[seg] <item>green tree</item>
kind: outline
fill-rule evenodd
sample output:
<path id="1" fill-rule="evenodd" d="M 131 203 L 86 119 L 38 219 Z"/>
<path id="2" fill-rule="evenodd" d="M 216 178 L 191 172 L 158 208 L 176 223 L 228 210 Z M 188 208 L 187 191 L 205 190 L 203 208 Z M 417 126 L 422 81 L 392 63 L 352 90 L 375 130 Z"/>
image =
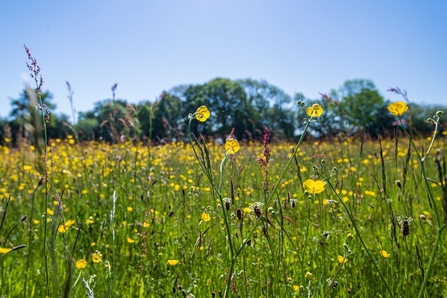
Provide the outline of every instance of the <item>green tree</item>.
<path id="1" fill-rule="evenodd" d="M 100 132 L 99 125 L 99 121 L 92 111 L 87 111 L 89 112 L 80 112 L 78 116 L 78 121 L 74 127 L 76 132 L 81 140 L 95 140 L 96 136 L 99 136 Z"/>
<path id="2" fill-rule="evenodd" d="M 329 109 L 337 112 L 340 122 L 340 126 L 345 128 L 345 130 L 359 131 L 363 131 L 372 136 L 383 133 L 390 128 L 394 118 L 386 111 L 387 101 L 380 95 L 373 82 L 369 80 L 357 79 L 359 80 L 348 80 L 337 90 L 332 90 L 330 94 L 334 98 L 339 99 L 339 105 L 333 106 L 328 106 Z"/>
<path id="3" fill-rule="evenodd" d="M 259 81 L 248 78 L 247 79 L 237 80 L 236 82 L 244 89 L 247 99 L 248 104 L 250 111 L 250 116 L 249 120 L 250 124 L 250 131 L 253 138 L 257 136 L 262 137 L 263 131 L 264 126 L 268 125 L 268 113 L 270 108 L 269 95 L 270 95 L 269 84 L 265 81 Z"/>
<path id="4" fill-rule="evenodd" d="M 295 128 L 295 124 L 297 106 L 293 104 L 290 96 L 276 86 L 267 85 L 268 91 L 266 99 L 270 102 L 270 107 L 267 112 L 265 119 L 266 124 L 269 128 L 273 134 L 283 139 L 289 139 L 294 137 Z"/>
<path id="5" fill-rule="evenodd" d="M 433 117 L 437 111 L 447 111 L 447 107 L 442 105 L 421 105 L 414 103 L 409 103 L 409 111 L 404 115 L 408 123 L 416 134 L 424 136 L 427 136 L 433 133 L 433 124 L 428 122 L 427 119 Z M 444 130 L 444 126 L 440 126 L 440 131 Z"/>
<path id="6" fill-rule="evenodd" d="M 269 127 L 272 135 L 282 138 L 289 139 L 294 136 L 296 125 L 296 118 L 297 106 L 292 103 L 291 97 L 282 90 L 264 80 L 259 81 L 250 79 L 237 80 L 237 81 L 245 91 L 250 109 L 251 120 L 256 131 L 261 137 L 265 126 Z"/>
<path id="7" fill-rule="evenodd" d="M 47 123 L 47 135 L 56 135 L 61 126 L 56 126 L 57 118 L 54 112 L 56 105 L 51 102 L 52 96 L 50 92 L 46 91 L 41 93 L 41 99 L 39 100 L 34 89 L 27 87 L 20 94 L 18 98 L 12 99 L 10 103 L 12 108 L 9 117 L 12 119 L 10 123 L 12 134 L 15 142 L 20 141 L 23 139 L 37 146 L 41 146 L 43 141 L 43 128 L 42 109 L 46 115 L 48 111 L 53 122 Z"/>
<path id="8" fill-rule="evenodd" d="M 187 117 L 187 112 L 183 110 L 182 103 L 181 99 L 174 95 L 171 95 L 164 92 L 157 104 L 154 115 L 153 130 L 153 134 L 152 134 L 155 138 L 162 139 L 164 138 L 170 140 L 177 139 L 183 139 L 184 135 L 182 131 L 185 127 L 181 123 L 186 123 Z"/>
<path id="9" fill-rule="evenodd" d="M 264 126 L 268 126 L 276 136 L 288 138 L 293 137 L 296 106 L 291 106 L 291 97 L 278 88 L 265 81 L 259 81 L 248 79 L 234 81 L 222 78 L 217 78 L 202 85 L 179 86 L 168 92 L 171 96 L 175 94 L 182 102 L 182 114 L 193 113 L 200 105 L 206 105 L 211 113 L 210 119 L 205 123 L 192 122 L 194 130 L 206 135 L 224 136 L 229 134 L 234 127 L 236 137 L 249 139 L 262 136 Z"/>
<path id="10" fill-rule="evenodd" d="M 65 114 L 61 113 L 59 114 L 51 114 L 50 117 L 50 121 L 47 125 L 47 133 L 48 139 L 53 139 L 57 138 L 64 139 L 68 134 L 72 134 L 72 132 L 67 124 L 69 123 L 69 116 Z"/>
<path id="11" fill-rule="evenodd" d="M 0 117 L 0 144 L 5 145 L 7 142 L 5 140 L 6 137 L 9 143 L 12 141 L 12 138 L 10 130 L 10 126 L 6 119 L 2 117 Z"/>
<path id="12" fill-rule="evenodd" d="M 249 126 L 250 111 L 250 106 L 247 101 L 246 95 L 242 87 L 237 83 L 228 79 L 221 78 L 217 78 L 202 85 L 192 85 L 185 89 L 183 93 L 183 99 L 185 103 L 184 110 L 193 113 L 200 105 L 206 105 L 211 113 L 211 117 L 204 123 L 193 122 L 194 130 L 206 135 L 215 134 L 219 136 L 224 136 L 229 134 L 234 127 L 237 138 L 241 138 L 247 135 L 246 131 Z"/>
<path id="13" fill-rule="evenodd" d="M 119 142 L 124 140 L 126 137 L 132 139 L 136 137 L 139 130 L 139 125 L 136 108 L 132 105 L 128 105 L 126 101 L 121 99 L 117 99 L 113 100 L 104 100 L 96 103 L 92 112 L 79 114 L 79 122 L 76 127 L 85 129 L 89 131 L 89 134 L 93 133 L 107 141 Z M 93 128 L 94 123 L 91 119 L 95 119 L 99 124 L 99 131 L 95 131 Z M 90 119 L 88 122 L 84 120 Z"/>
<path id="14" fill-rule="evenodd" d="M 243 88 L 237 83 L 228 79 L 217 78 L 202 86 L 201 91 L 199 95 L 205 104 L 210 109 L 212 117 L 212 128 L 215 133 L 222 136 L 228 135 L 234 127 L 236 136 L 240 138 L 246 134 L 246 130 L 249 126 L 248 120 L 250 117 L 250 106 Z"/>
<path id="15" fill-rule="evenodd" d="M 152 103 L 148 101 L 141 102 L 138 106 L 138 117 L 140 124 L 142 134 L 147 137 L 151 137 L 153 141 L 161 141 L 184 140 L 184 135 L 183 131 L 184 129 L 183 124 L 187 119 L 187 113 L 184 109 L 182 100 L 177 96 L 164 91 L 156 102 Z"/>

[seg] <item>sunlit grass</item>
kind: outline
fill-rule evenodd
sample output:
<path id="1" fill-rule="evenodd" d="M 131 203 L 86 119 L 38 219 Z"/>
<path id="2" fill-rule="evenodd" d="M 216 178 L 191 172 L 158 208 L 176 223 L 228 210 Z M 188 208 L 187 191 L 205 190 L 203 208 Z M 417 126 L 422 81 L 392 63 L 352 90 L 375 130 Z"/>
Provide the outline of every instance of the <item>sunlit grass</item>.
<path id="1" fill-rule="evenodd" d="M 0 293 L 6 297 L 42 297 L 46 295 L 43 261 L 44 213 L 48 215 L 49 250 L 54 249 L 56 258 L 50 259 L 50 294 L 63 294 L 67 283 L 70 297 L 87 297 L 87 285 L 96 297 L 183 297 L 191 294 L 197 297 L 222 296 L 227 283 L 230 258 L 222 206 L 199 165 L 190 145 L 179 142 L 152 148 L 139 144 L 126 143 L 113 145 L 96 142 L 77 144 L 72 136 L 66 140 L 50 140 L 47 148 L 49 204 L 45 209 L 45 191 L 40 180 L 43 174 L 36 159 L 36 148 L 28 145 L 17 149 L 0 146 L 0 197 L 4 218 L 0 232 Z M 222 193 L 229 216 L 229 228 L 234 247 L 239 247 L 248 239 L 250 244 L 242 253 L 235 267 L 235 274 L 230 283 L 230 295 L 244 297 L 303 297 L 344 296 L 372 297 L 387 296 L 387 290 L 365 252 L 337 195 L 343 200 L 355 219 L 362 237 L 396 297 L 415 297 L 420 288 L 436 236 L 435 219 L 423 183 L 419 160 L 412 151 L 408 156 L 408 139 L 382 140 L 383 165 L 378 141 L 347 137 L 342 139 L 305 141 L 298 150 L 296 159 L 286 174 L 269 204 L 265 206 L 265 178 L 273 186 L 290 157 L 295 144 L 283 143 L 271 144 L 267 177 L 257 161 L 264 151 L 263 144 L 254 142 L 241 142 L 240 150 L 228 158 L 222 183 Z M 427 297 L 447 296 L 446 240 L 442 239 L 427 288 Z M 434 157 L 445 154 L 447 143 L 444 135 L 436 141 L 425 165 L 435 200 L 440 210 L 442 194 Z M 225 155 L 225 147 L 209 141 L 208 147 L 212 174 L 218 177 L 220 164 Z M 314 168 L 332 170 L 335 193 L 321 184 Z M 245 238 L 260 218 L 257 212 L 266 213 L 268 219 L 260 223 L 250 239 Z M 316 181 L 310 191 L 305 186 L 307 180 Z M 405 222 L 396 218 L 407 219 L 409 233 L 403 233 Z M 23 293 L 24 276 L 28 278 L 27 293 Z M 415 144 L 421 148 L 428 140 L 421 140 Z M 26 243 L 25 249 L 9 250 Z M 115 191 L 116 197 L 115 207 L 112 197 Z"/>

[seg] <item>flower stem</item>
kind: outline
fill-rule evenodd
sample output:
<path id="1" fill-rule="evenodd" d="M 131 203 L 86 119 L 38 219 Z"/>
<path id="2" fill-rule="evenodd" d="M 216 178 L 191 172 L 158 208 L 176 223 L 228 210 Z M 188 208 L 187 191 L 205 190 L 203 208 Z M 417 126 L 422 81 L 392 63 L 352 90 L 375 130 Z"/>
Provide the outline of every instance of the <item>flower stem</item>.
<path id="1" fill-rule="evenodd" d="M 388 292 L 389 292 L 391 298 L 393 295 L 389 286 L 386 280 L 378 267 L 376 260 L 373 258 L 370 252 L 362 238 L 360 233 L 355 222 L 354 218 L 339 194 L 337 193 L 335 188 L 333 184 L 332 184 L 330 180 L 330 176 L 326 177 L 323 177 L 337 197 L 339 201 L 343 206 L 350 219 L 351 222 L 364 248 L 372 262 L 375 268 L 385 285 Z"/>
<path id="2" fill-rule="evenodd" d="M 424 279 L 419 292 L 418 297 L 419 298 L 423 297 L 427 282 L 432 270 L 432 266 L 435 258 L 436 257 L 439 244 L 441 237 L 442 231 L 446 228 L 445 224 L 438 229 L 437 230 L 437 234 L 436 239 L 429 262 L 426 274 L 425 273 Z"/>
<path id="3" fill-rule="evenodd" d="M 191 122 L 193 118 L 192 115 L 189 119 L 188 128 L 188 137 L 194 153 L 196 158 L 206 175 L 212 187 L 218 195 L 220 204 L 223 214 L 227 237 L 229 248 L 230 246 L 230 260 L 231 260 L 229 272 L 224 294 L 224 298 L 228 296 L 235 265 L 235 260 L 236 260 L 234 248 L 231 236 L 231 231 L 225 206 L 222 195 L 223 173 L 226 160 L 228 156 L 228 151 L 225 155 L 220 165 L 220 171 L 219 184 L 217 188 L 213 178 L 211 169 L 208 169 L 205 161 L 200 159 L 198 155 L 194 144 L 191 138 Z"/>
<path id="4" fill-rule="evenodd" d="M 277 190 L 281 182 L 289 168 L 300 146 L 304 140 L 307 131 L 310 124 L 310 121 L 308 121 L 298 142 L 294 149 L 292 154 L 285 167 L 274 186 L 269 195 L 265 205 L 267 206 L 270 202 Z M 239 256 L 247 244 L 248 240 L 252 235 L 257 228 L 260 222 L 258 219 L 246 238 L 247 240 L 243 242 L 241 246 L 237 251 L 235 257 L 236 258 Z"/>
<path id="5" fill-rule="evenodd" d="M 424 157 L 422 157 L 421 161 L 424 161 L 426 156 L 429 154 L 432 148 L 436 137 L 438 126 L 438 122 L 435 122 L 435 128 L 434 130 L 432 139 L 429 147 Z"/>

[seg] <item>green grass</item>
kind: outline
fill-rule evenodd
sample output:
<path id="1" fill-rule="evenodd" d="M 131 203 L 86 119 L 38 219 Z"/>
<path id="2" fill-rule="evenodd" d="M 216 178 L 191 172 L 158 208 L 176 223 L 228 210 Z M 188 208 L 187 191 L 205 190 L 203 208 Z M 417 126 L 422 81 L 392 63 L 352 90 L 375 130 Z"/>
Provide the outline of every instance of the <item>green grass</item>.
<path id="1" fill-rule="evenodd" d="M 229 156 L 221 172 L 220 165 L 225 155 L 224 147 L 208 143 L 209 173 L 216 181 L 222 181 L 221 189 L 213 187 L 195 157 L 191 146 L 179 143 L 156 148 L 129 144 L 110 145 L 99 143 L 76 144 L 72 141 L 50 141 L 47 154 L 49 183 L 38 186 L 41 174 L 35 154 L 37 149 L 26 145 L 19 150 L 2 147 L 3 157 L 0 163 L 2 203 L 2 227 L 0 231 L 0 248 L 10 248 L 23 244 L 27 247 L 8 252 L 0 257 L 0 294 L 5 297 L 74 297 L 87 297 L 86 281 L 96 297 L 208 297 L 224 295 L 228 283 L 228 297 L 389 297 L 388 288 L 394 297 L 415 297 L 421 289 L 437 238 L 439 242 L 422 297 L 446 297 L 447 252 L 444 233 L 438 236 L 439 227 L 445 222 L 442 207 L 443 194 L 435 158 L 443 159 L 447 143 L 444 135 L 434 142 L 435 149 L 423 163 L 438 215 L 431 203 L 419 160 L 408 139 L 402 135 L 397 143 L 393 140 L 382 140 L 383 164 L 378 141 L 349 138 L 342 140 L 303 142 L 275 192 L 273 188 L 289 160 L 295 144 L 282 143 L 270 145 L 271 160 L 267 167 L 269 193 L 264 191 L 265 173 L 256 160 L 264 151 L 262 144 L 246 144 L 234 155 Z M 305 191 L 301 182 L 310 178 L 322 180 L 329 179 L 324 192 L 314 195 Z M 401 232 L 406 217 L 411 217 L 410 234 L 404 237 Z M 234 198 L 227 212 L 223 212 L 220 198 Z M 253 211 L 254 202 L 264 202 L 259 219 Z M 75 262 L 81 259 L 88 261 L 85 269 L 76 269 Z M 44 243 L 44 213 L 48 214 L 47 239 Z M 98 250 L 102 255 L 102 261 L 94 264 L 92 256 Z M 427 147 L 431 140 L 419 140 L 415 148 Z M 210 221 L 202 221 L 202 213 L 210 213 Z M 48 213 L 45 209 L 46 187 L 48 191 Z M 65 234 L 58 227 L 68 223 Z M 45 258 L 48 263 L 48 279 L 45 273 Z M 170 265 L 167 260 L 178 260 L 177 265 Z M 228 277 L 232 265 L 234 274 L 230 281 Z M 243 220 L 238 220 L 237 213 L 243 211 Z M 116 191 L 116 202 L 114 207 L 113 195 Z M 109 218 L 115 208 L 113 221 Z M 22 222 L 23 214 L 29 217 Z"/>

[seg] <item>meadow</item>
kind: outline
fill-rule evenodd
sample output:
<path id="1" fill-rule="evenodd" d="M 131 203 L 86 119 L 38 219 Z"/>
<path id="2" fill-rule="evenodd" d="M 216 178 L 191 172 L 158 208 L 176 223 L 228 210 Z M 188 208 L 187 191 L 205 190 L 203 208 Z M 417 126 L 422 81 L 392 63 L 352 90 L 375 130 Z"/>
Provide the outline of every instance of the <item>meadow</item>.
<path id="1" fill-rule="evenodd" d="M 269 130 L 264 131 L 264 141 L 238 141 L 231 137 L 223 146 L 211 138 L 192 137 L 190 143 L 176 142 L 158 146 L 128 142 L 110 144 L 103 142 L 78 142 L 75 137 L 50 140 L 44 149 L 25 143 L 15 148 L 7 145 L 0 147 L 0 182 L 1 221 L 0 226 L 0 297 L 362 297 L 447 297 L 447 251 L 444 232 L 447 215 L 445 155 L 447 144 L 446 134 L 426 138 L 412 138 L 398 127 L 393 138 L 371 138 L 341 134 L 338 138 L 318 140 L 305 135 L 295 144 L 275 140 L 270 143 Z M 201 107 L 190 117 L 190 121 L 205 121 L 210 112 Z M 317 108 L 307 121 L 308 126 L 319 125 L 311 119 L 323 112 Z"/>

